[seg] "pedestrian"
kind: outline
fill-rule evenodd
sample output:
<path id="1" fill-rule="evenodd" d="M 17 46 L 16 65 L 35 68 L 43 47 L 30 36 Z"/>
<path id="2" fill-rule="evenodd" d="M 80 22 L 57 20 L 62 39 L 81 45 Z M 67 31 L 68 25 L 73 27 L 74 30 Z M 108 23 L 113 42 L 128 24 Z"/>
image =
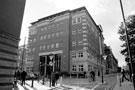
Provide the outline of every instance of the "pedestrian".
<path id="1" fill-rule="evenodd" d="M 25 85 L 25 81 L 27 74 L 24 70 L 21 72 L 21 75 L 22 85 Z"/>
<path id="2" fill-rule="evenodd" d="M 95 81 L 95 73 L 92 69 L 91 73 L 91 77 L 93 82 Z"/>
<path id="3" fill-rule="evenodd" d="M 57 86 L 57 80 L 58 82 L 59 76 L 60 76 L 58 72 L 56 70 L 55 75 L 55 82 Z"/>
<path id="4" fill-rule="evenodd" d="M 55 86 L 56 76 L 55 78 L 55 73 L 53 71 L 52 76 L 52 86 Z"/>
<path id="5" fill-rule="evenodd" d="M 84 75 L 84 78 L 86 78 L 86 72 L 84 70 L 84 74 L 83 72 Z"/>
<path id="6" fill-rule="evenodd" d="M 125 78 L 128 82 L 130 80 L 126 77 L 125 72 L 125 71 L 126 70 L 122 69 L 122 81 L 123 83 Z"/>
<path id="7" fill-rule="evenodd" d="M 17 85 L 17 71 L 15 69 L 14 78 L 13 87 L 15 88 Z"/>
<path id="8" fill-rule="evenodd" d="M 19 70 L 17 70 L 16 75 L 16 79 L 19 80 L 20 80 L 21 76 L 21 74 Z"/>

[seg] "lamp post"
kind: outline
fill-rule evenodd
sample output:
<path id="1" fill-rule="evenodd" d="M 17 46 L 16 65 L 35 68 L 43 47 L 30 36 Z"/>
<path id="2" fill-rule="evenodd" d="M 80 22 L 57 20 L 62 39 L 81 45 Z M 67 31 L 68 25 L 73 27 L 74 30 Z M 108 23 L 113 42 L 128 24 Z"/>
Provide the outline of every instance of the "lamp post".
<path id="1" fill-rule="evenodd" d="M 120 0 L 120 3 L 122 15 L 125 27 L 126 41 L 127 46 L 128 50 L 128 54 L 131 64 L 132 78 L 134 89 L 135 90 L 135 78 L 134 71 L 133 68 L 134 70 L 133 66 L 134 68 L 133 64 L 132 55 L 130 50 L 129 39 L 128 35 L 126 22 L 125 19 L 124 12 L 123 8 L 122 1 Z"/>
<path id="2" fill-rule="evenodd" d="M 106 60 L 107 56 L 108 55 L 103 55 L 102 54 L 101 59 L 102 71 L 102 77 L 101 75 L 102 81 L 101 79 L 102 85 L 104 83 L 104 79 L 103 72 L 103 60 L 105 60 Z M 103 56 L 103 59 L 102 58 Z"/>
<path id="3" fill-rule="evenodd" d="M 49 54 L 50 62 L 49 61 L 50 71 L 50 88 L 51 86 L 52 76 L 51 78 L 52 74 L 52 65 L 53 67 L 53 72 L 54 70 L 54 64 L 53 60 L 54 54 L 50 53 L 52 54 Z"/>

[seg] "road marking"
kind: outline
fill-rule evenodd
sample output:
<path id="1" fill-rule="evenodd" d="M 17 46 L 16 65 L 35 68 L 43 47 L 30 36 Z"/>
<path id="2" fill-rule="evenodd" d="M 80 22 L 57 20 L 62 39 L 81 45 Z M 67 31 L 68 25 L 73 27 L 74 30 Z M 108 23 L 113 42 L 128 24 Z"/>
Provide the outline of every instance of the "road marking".
<path id="1" fill-rule="evenodd" d="M 93 90 L 100 85 L 99 84 L 99 83 L 91 89 L 92 90 Z"/>

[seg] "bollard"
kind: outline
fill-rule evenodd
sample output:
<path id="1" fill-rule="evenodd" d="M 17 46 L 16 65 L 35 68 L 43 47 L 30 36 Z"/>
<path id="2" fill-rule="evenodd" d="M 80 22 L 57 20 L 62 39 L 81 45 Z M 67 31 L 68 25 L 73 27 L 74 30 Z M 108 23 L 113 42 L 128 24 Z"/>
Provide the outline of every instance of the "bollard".
<path id="1" fill-rule="evenodd" d="M 62 76 L 60 76 L 60 86 L 62 86 Z"/>
<path id="2" fill-rule="evenodd" d="M 117 90 L 122 90 L 121 80 L 120 75 L 117 74 Z"/>
<path id="3" fill-rule="evenodd" d="M 31 87 L 33 87 L 34 81 L 34 77 L 32 77 L 32 82 Z"/>

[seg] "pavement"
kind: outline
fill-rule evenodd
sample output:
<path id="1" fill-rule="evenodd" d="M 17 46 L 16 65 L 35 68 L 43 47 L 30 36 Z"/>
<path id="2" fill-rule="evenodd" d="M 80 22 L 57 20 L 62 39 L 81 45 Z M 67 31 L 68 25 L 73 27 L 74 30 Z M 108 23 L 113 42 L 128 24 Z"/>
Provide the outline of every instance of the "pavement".
<path id="1" fill-rule="evenodd" d="M 81 81 L 77 81 L 73 79 L 71 80 L 67 79 L 67 80 L 62 80 L 66 82 L 62 82 L 62 84 L 58 83 L 55 87 L 51 87 L 48 85 L 50 85 L 49 81 L 44 83 L 46 84 L 44 85 L 43 86 L 42 82 L 38 82 L 37 80 L 34 81 L 33 86 L 34 87 L 30 87 L 32 86 L 32 81 L 31 80 L 27 80 L 25 85 L 23 87 L 20 82 L 18 82 L 16 87 L 13 89 L 11 90 L 94 90 L 94 88 L 98 86 L 100 84 L 99 81 L 93 82 L 87 82 L 82 80 L 84 79 L 77 79 Z M 68 80 L 71 81 L 67 84 L 66 85 L 67 82 L 66 81 Z M 87 80 L 86 78 L 85 80 Z"/>
<path id="2" fill-rule="evenodd" d="M 117 75 L 117 83 L 113 89 L 110 90 L 134 90 L 133 83 L 128 81 L 121 82 L 121 76 L 119 75 Z"/>
<path id="3" fill-rule="evenodd" d="M 120 84 L 122 85 L 120 86 L 117 84 L 114 88 L 113 90 L 134 90 L 133 85 L 131 82 L 126 81 Z"/>
<path id="4" fill-rule="evenodd" d="M 62 84 L 60 84 L 61 81 L 58 81 L 58 84 L 54 87 L 50 87 L 50 85 L 49 81 L 45 81 L 44 85 L 43 86 L 42 81 L 39 81 L 39 83 L 36 79 L 35 82 L 34 80 L 33 87 L 30 86 L 32 86 L 32 82 L 31 80 L 27 80 L 25 85 L 23 87 L 20 82 L 17 83 L 17 87 L 16 87 L 12 90 L 123 90 L 121 89 L 118 89 L 116 82 L 117 83 L 116 77 L 115 73 L 114 75 L 107 75 L 103 78 L 105 78 L 105 83 L 102 84 L 101 81 L 101 77 L 96 77 L 96 82 L 89 82 L 89 81 L 86 77 L 85 79 L 83 78 L 64 78 L 62 79 Z M 132 89 L 123 89 L 124 90 L 134 90 Z M 122 83 L 122 86 L 124 86 L 123 84 L 125 83 Z"/>

